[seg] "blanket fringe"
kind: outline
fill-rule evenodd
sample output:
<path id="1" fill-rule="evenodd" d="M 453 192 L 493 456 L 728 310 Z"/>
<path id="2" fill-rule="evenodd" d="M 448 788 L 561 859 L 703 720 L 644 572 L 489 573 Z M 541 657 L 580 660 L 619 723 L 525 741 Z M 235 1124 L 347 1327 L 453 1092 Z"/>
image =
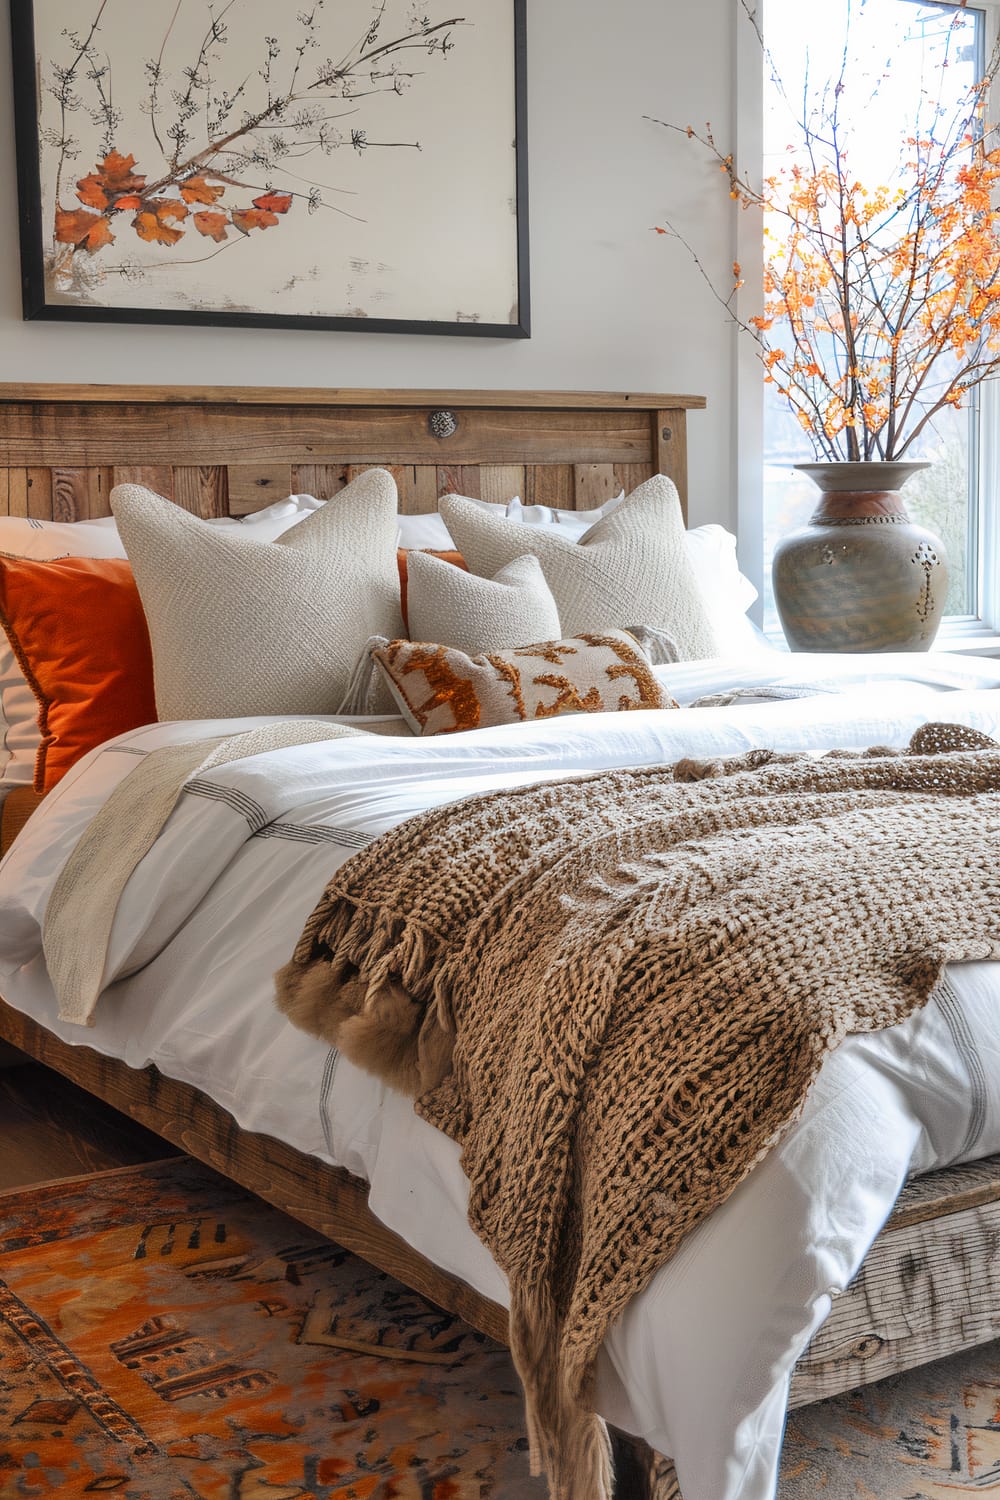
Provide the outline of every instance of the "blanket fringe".
<path id="1" fill-rule="evenodd" d="M 527 1291 L 512 1290 L 510 1314 L 511 1353 L 524 1386 L 531 1473 L 534 1477 L 544 1473 L 549 1483 L 549 1500 L 611 1500 L 614 1485 L 611 1443 L 605 1422 L 594 1412 L 590 1393 L 572 1389 L 566 1372 L 560 1372 L 558 1322 L 550 1295 L 545 1287 L 537 1286 Z"/>
<path id="2" fill-rule="evenodd" d="M 451 982 L 457 967 L 454 955 L 441 962 L 438 938 L 427 928 L 380 910 L 356 906 L 330 892 L 310 918 L 291 961 L 275 976 L 278 1006 L 297 1026 L 339 1047 L 353 1062 L 415 1097 L 437 1086 L 450 1069 L 454 1031 Z"/>

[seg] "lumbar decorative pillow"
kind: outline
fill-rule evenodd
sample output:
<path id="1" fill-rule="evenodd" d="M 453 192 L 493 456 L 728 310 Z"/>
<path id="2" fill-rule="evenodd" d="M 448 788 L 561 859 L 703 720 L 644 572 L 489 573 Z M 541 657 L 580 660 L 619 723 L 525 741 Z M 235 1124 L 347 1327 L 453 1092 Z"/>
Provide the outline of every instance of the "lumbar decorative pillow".
<path id="1" fill-rule="evenodd" d="M 677 708 L 677 703 L 660 685 L 645 654 L 627 632 L 609 631 L 471 656 L 441 644 L 400 640 L 378 644 L 370 652 L 407 722 L 416 734 L 425 736 L 546 718 L 569 713 Z"/>
<path id="2" fill-rule="evenodd" d="M 408 555 L 407 609 L 410 639 L 454 646 L 470 655 L 505 649 L 534 641 L 558 639 L 561 633 L 559 613 L 538 560 L 529 554 L 512 560 L 490 580 L 465 571 L 431 554 L 413 550 Z"/>
<path id="3" fill-rule="evenodd" d="M 488 577 L 518 556 L 527 553 L 537 557 L 556 601 L 563 632 L 568 635 L 620 629 L 635 621 L 669 631 L 686 660 L 717 655 L 715 638 L 686 549 L 683 519 L 677 491 L 667 476 L 655 475 L 617 505 L 611 514 L 598 521 L 580 541 L 567 540 L 553 527 L 541 527 L 487 516 L 458 496 L 442 497 L 441 506 L 450 532 L 473 572 Z"/>
<path id="4" fill-rule="evenodd" d="M 365 641 L 373 634 L 397 636 L 402 630 L 396 557 L 397 491 L 391 475 L 379 468 L 364 472 L 333 499 L 276 540 L 262 543 L 239 529 L 216 528 L 140 486 L 122 485 L 112 490 L 111 503 L 145 609 L 151 637 L 157 709 L 161 719 L 211 718 L 274 714 L 335 712 Z"/>

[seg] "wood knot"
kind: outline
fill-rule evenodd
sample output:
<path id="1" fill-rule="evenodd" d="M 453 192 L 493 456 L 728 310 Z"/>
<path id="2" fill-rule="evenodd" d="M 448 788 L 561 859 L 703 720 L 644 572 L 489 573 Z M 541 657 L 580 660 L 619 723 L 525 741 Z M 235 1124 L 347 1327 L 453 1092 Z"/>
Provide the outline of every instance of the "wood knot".
<path id="1" fill-rule="evenodd" d="M 879 1352 L 884 1347 L 884 1340 L 879 1336 L 873 1333 L 869 1333 L 860 1337 L 848 1350 L 849 1357 L 862 1360 L 870 1358 Z"/>

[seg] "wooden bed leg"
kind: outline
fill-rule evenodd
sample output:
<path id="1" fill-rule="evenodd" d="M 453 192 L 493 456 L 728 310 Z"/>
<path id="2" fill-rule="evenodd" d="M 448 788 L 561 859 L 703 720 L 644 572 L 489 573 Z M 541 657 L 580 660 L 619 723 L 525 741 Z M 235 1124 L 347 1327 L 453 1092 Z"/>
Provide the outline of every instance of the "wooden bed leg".
<path id="1" fill-rule="evenodd" d="M 671 1463 L 654 1452 L 644 1440 L 609 1427 L 615 1472 L 614 1500 L 683 1500 Z"/>

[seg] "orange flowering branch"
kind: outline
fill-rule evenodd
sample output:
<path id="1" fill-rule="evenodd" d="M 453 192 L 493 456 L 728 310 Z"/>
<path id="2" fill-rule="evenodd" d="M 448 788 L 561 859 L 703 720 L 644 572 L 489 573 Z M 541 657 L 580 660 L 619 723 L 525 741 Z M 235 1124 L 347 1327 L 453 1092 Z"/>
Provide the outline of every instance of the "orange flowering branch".
<path id="1" fill-rule="evenodd" d="M 801 137 L 789 166 L 756 187 L 717 142 L 709 124 L 702 130 L 653 121 L 693 142 L 720 171 L 735 205 L 761 214 L 764 245 L 764 311 L 742 320 L 734 297 L 743 280 L 738 266 L 727 294 L 715 293 L 741 330 L 755 340 L 767 382 L 774 384 L 823 458 L 894 459 L 904 455 L 939 410 L 960 404 L 980 382 L 1000 372 L 1000 136 L 985 120 L 986 98 L 1000 71 L 1000 47 L 994 50 L 982 78 L 950 117 L 935 103 L 925 125 L 919 101 L 909 132 L 900 139 L 900 169 L 892 184 L 867 186 L 852 174 L 841 106 L 849 58 L 846 45 L 837 74 L 821 93 L 818 112 L 803 107 L 797 125 Z M 691 248 L 668 220 L 657 229 Z M 740 2 L 757 30 L 746 0 Z M 701 260 L 698 271 L 712 284 Z"/>

